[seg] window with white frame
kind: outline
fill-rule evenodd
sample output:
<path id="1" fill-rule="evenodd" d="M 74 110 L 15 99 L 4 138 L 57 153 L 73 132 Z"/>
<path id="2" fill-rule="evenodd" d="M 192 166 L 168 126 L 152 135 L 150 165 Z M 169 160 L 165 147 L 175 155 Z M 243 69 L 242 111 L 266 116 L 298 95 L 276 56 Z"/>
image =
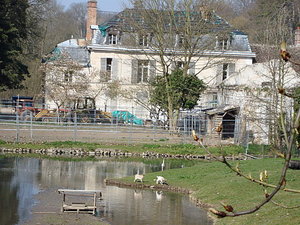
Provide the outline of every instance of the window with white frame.
<path id="1" fill-rule="evenodd" d="M 111 80 L 112 66 L 112 58 L 106 58 L 106 81 Z"/>
<path id="2" fill-rule="evenodd" d="M 138 63 L 138 68 L 137 79 L 137 83 L 141 83 L 148 82 L 149 74 L 149 61 L 147 60 L 139 60 Z"/>
<path id="3" fill-rule="evenodd" d="M 68 71 L 64 73 L 64 81 L 67 82 L 72 82 L 73 76 L 73 72 L 72 71 Z"/>
<path id="4" fill-rule="evenodd" d="M 228 77 L 229 73 L 229 65 L 230 64 L 226 63 L 224 65 L 223 63 L 222 76 L 222 80 L 224 80 Z"/>
<path id="5" fill-rule="evenodd" d="M 109 82 L 107 81 L 111 80 L 112 72 L 112 65 L 113 59 L 111 58 L 101 58 L 101 71 L 100 76 L 101 76 L 100 78 L 102 82 Z"/>
<path id="6" fill-rule="evenodd" d="M 108 34 L 108 44 L 113 45 L 117 44 L 118 42 L 118 35 L 116 34 L 115 34 L 112 33 Z"/>
<path id="7" fill-rule="evenodd" d="M 231 63 L 224 63 L 222 66 L 222 80 L 225 80 L 226 79 L 235 72 L 235 64 Z"/>
<path id="8" fill-rule="evenodd" d="M 93 98 L 87 97 L 82 97 L 84 98 L 80 98 L 76 100 L 75 101 L 75 108 L 78 109 L 91 109 L 95 108 L 95 100 Z"/>
<path id="9" fill-rule="evenodd" d="M 148 44 L 149 36 L 147 35 L 139 35 L 139 45 L 142 46 L 148 46 Z"/>
<path id="10" fill-rule="evenodd" d="M 213 93 L 212 96 L 211 106 L 213 107 L 217 107 L 218 105 L 218 98 L 217 93 Z"/>
<path id="11" fill-rule="evenodd" d="M 217 49 L 220 50 L 228 50 L 230 47 L 230 38 L 226 37 L 217 37 L 216 46 Z"/>

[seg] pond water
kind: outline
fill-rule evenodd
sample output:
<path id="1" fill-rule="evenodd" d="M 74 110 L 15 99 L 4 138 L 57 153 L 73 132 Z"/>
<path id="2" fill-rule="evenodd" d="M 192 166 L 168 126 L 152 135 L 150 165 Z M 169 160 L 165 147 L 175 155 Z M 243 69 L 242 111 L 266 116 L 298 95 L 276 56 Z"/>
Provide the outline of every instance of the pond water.
<path id="1" fill-rule="evenodd" d="M 151 224 L 160 225 L 197 225 L 195 224 L 207 225 L 212 224 L 205 211 L 196 207 L 189 200 L 188 196 L 180 194 L 150 190 L 138 190 L 106 186 L 104 182 L 104 178 L 116 178 L 134 175 L 138 170 L 141 174 L 155 171 L 159 171 L 162 160 L 146 160 L 138 161 L 105 159 L 101 159 L 94 161 L 63 161 L 21 157 L 23 158 L 0 158 L 0 224 L 6 225 L 21 224 L 26 218 L 30 217 L 30 211 L 32 206 L 36 204 L 34 196 L 41 190 L 49 188 L 83 189 L 90 190 L 101 190 L 103 194 L 103 200 L 100 204 L 103 206 L 97 216 L 113 225 L 147 225 Z M 165 169 L 187 166 L 192 161 L 166 160 L 166 165 Z"/>

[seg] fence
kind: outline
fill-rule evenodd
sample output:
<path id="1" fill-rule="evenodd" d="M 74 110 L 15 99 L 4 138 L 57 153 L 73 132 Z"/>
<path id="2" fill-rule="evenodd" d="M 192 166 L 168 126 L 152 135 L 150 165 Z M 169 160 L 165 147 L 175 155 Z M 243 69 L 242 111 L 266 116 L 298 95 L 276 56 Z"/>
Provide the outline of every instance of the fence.
<path id="1" fill-rule="evenodd" d="M 176 131 L 171 132 L 168 128 L 166 121 L 144 119 L 140 119 L 131 114 L 125 113 L 122 116 L 118 115 L 112 116 L 100 115 L 94 111 L 90 111 L 83 114 L 65 112 L 53 113 L 46 116 L 40 117 L 32 112 L 20 113 L 6 114 L 0 113 L 0 139 L 17 142 L 28 141 L 38 142 L 43 141 L 73 141 L 96 142 L 125 143 L 194 143 L 191 135 L 192 129 L 201 136 L 206 136 L 206 143 L 209 144 L 208 139 L 214 144 L 217 135 L 210 129 L 218 125 L 215 122 L 209 121 L 201 115 L 189 115 L 181 116 L 177 123 L 177 127 Z M 229 123 L 228 127 L 224 127 L 222 138 L 233 142 L 238 133 L 236 120 L 233 121 L 223 121 Z M 209 127 L 207 123 L 212 123 Z"/>

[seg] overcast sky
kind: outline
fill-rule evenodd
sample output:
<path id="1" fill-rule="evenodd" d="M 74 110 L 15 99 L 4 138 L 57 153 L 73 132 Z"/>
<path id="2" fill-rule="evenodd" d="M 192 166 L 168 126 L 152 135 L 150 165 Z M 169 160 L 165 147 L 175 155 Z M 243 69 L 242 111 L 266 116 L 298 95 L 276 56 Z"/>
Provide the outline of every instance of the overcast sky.
<path id="1" fill-rule="evenodd" d="M 124 4 L 127 4 L 128 7 L 129 0 L 98 0 L 97 7 L 98 5 L 98 10 L 105 11 L 111 11 L 118 12 L 123 10 L 124 8 Z M 57 0 L 58 3 L 67 7 L 71 4 L 74 3 L 85 3 L 89 0 Z"/>

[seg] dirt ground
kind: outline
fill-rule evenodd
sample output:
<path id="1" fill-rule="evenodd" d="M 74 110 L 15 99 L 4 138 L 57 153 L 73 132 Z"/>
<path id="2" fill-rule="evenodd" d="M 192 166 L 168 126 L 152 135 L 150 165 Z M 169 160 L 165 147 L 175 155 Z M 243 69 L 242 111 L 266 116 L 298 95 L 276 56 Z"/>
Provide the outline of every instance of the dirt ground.
<path id="1" fill-rule="evenodd" d="M 33 208 L 31 217 L 22 223 L 22 225 L 107 225 L 110 223 L 103 221 L 98 217 L 94 216 L 90 214 L 64 213 L 61 212 L 61 195 L 57 191 L 57 189 L 48 189 L 43 191 L 36 195 L 36 198 L 38 202 Z"/>
<path id="2" fill-rule="evenodd" d="M 142 129 L 110 127 L 99 127 L 95 129 L 95 127 L 82 127 L 75 129 L 72 127 L 58 127 L 45 126 L 39 127 L 35 126 L 31 128 L 29 125 L 17 127 L 14 125 L 0 124 L 0 139 L 3 140 L 12 142 L 16 141 L 23 142 L 39 142 L 62 141 L 76 141 L 100 143 L 125 143 L 129 144 L 136 143 L 157 143 L 157 142 L 169 144 L 174 143 L 193 143 L 191 136 L 179 135 L 171 135 L 167 130 L 161 129 L 142 128 Z"/>

